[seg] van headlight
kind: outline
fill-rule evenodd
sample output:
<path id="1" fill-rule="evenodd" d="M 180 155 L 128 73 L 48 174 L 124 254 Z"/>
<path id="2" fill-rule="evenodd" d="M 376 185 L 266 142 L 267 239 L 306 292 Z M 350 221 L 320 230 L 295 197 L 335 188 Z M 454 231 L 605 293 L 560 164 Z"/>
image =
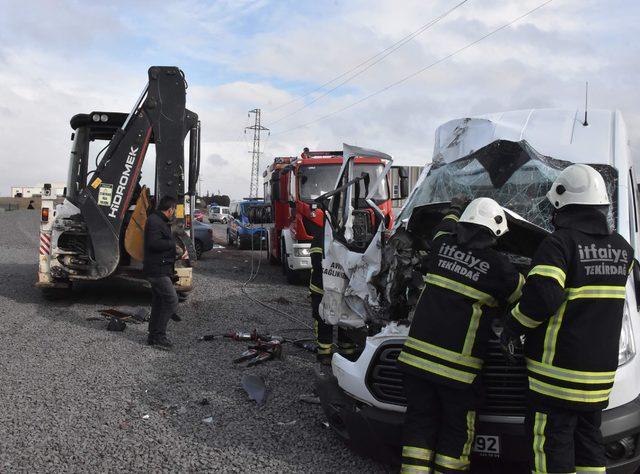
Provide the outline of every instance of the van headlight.
<path id="1" fill-rule="evenodd" d="M 297 257 L 308 257 L 310 254 L 310 249 L 305 247 L 306 248 L 294 248 L 294 256 Z"/>
<path id="2" fill-rule="evenodd" d="M 625 301 L 622 324 L 619 347 L 618 362 L 618 366 L 622 366 L 631 360 L 635 355 L 635 347 L 629 307 L 627 302 Z"/>

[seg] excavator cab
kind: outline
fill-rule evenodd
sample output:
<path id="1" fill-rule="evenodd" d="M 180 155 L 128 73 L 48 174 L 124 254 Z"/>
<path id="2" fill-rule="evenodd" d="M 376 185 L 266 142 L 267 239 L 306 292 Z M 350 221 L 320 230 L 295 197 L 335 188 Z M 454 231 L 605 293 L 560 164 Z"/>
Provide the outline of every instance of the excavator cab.
<path id="1" fill-rule="evenodd" d="M 197 115 L 185 108 L 187 85 L 182 71 L 175 67 L 150 67 L 149 81 L 130 113 L 98 111 L 75 115 L 70 122 L 73 132 L 66 193 L 63 203 L 56 205 L 52 200 L 43 198 L 40 240 L 49 244 L 40 248 L 39 277 L 37 286 L 44 288 L 69 288 L 73 281 L 102 279 L 114 274 L 141 276 L 144 228 L 147 214 L 163 196 L 173 196 L 178 202 L 175 221 L 172 225 L 177 242 L 183 251 L 175 266 L 177 290 L 187 293 L 192 287 L 192 267 L 196 256 L 191 235 L 191 199 L 195 194 L 200 162 L 200 123 Z M 150 149 L 155 149 L 154 176 L 141 178 L 142 164 Z M 188 136 L 189 143 L 186 161 L 184 143 Z"/>

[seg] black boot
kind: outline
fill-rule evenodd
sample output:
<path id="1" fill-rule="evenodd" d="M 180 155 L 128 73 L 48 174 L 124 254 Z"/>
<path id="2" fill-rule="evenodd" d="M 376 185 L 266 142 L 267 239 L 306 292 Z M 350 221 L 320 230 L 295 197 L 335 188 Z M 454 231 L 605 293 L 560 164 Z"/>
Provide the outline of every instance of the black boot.
<path id="1" fill-rule="evenodd" d="M 170 342 L 166 336 L 154 337 L 149 336 L 147 340 L 148 345 L 153 346 L 159 349 L 166 350 L 170 350 L 173 348 L 173 344 Z"/>

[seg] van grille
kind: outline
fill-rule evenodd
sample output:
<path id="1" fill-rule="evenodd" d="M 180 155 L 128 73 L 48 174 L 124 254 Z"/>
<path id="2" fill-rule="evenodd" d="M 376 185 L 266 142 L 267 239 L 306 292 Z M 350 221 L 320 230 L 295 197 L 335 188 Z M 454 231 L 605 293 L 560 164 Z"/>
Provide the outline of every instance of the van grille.
<path id="1" fill-rule="evenodd" d="M 522 355 L 518 354 L 519 364 L 515 366 L 509 366 L 502 355 L 498 339 L 489 340 L 488 350 L 483 370 L 483 376 L 485 392 L 485 400 L 480 413 L 484 415 L 519 416 L 525 416 L 525 399 L 527 387 L 526 369 Z M 402 344 L 390 343 L 380 347 L 374 357 L 366 378 L 366 385 L 376 399 L 381 402 L 397 405 L 406 405 L 406 400 L 403 388 L 403 375 L 396 366 L 396 361 L 402 348 Z"/>

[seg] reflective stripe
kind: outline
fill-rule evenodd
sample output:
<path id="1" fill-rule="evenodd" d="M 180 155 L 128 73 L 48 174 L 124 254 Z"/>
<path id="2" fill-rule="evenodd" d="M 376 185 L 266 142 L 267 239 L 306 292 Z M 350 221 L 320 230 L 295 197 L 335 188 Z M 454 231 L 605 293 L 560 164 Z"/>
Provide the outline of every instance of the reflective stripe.
<path id="1" fill-rule="evenodd" d="M 477 358 L 470 356 L 465 356 L 456 352 L 416 339 L 412 337 L 408 337 L 405 343 L 406 346 L 424 353 L 458 364 L 478 369 L 482 369 L 482 359 Z"/>
<path id="2" fill-rule="evenodd" d="M 475 411 L 468 411 L 467 416 L 467 441 L 463 448 L 461 459 L 469 463 L 469 456 L 471 451 L 471 447 L 475 438 Z"/>
<path id="3" fill-rule="evenodd" d="M 571 300 L 581 298 L 601 298 L 624 299 L 626 295 L 626 290 L 625 286 L 609 286 L 593 285 L 591 286 L 585 286 L 577 288 L 569 288 L 566 290 L 567 296 L 567 300 Z"/>
<path id="4" fill-rule="evenodd" d="M 320 247 L 312 247 L 310 250 L 310 254 L 318 253 L 322 254 L 323 253 L 323 249 Z"/>
<path id="5" fill-rule="evenodd" d="M 566 273 L 560 268 L 555 266 L 547 265 L 537 265 L 531 269 L 532 270 L 528 273 L 528 277 L 536 275 L 547 277 L 555 279 L 562 288 L 566 287 L 565 286 L 566 278 Z"/>
<path id="6" fill-rule="evenodd" d="M 514 303 L 520 299 L 522 295 L 522 289 L 525 282 L 525 279 L 523 275 L 519 273 L 518 275 L 519 279 L 516 289 L 512 293 L 507 300 L 509 304 L 513 304 Z"/>
<path id="7" fill-rule="evenodd" d="M 497 301 L 490 295 L 474 288 L 442 276 L 430 273 L 425 275 L 424 280 L 427 283 L 447 289 L 484 303 L 490 306 L 497 306 Z"/>
<path id="8" fill-rule="evenodd" d="M 457 215 L 453 214 L 448 214 L 442 219 L 449 219 L 453 220 L 457 222 L 459 221 L 459 217 Z"/>
<path id="9" fill-rule="evenodd" d="M 544 433 L 547 421 L 547 414 L 536 412 L 534 418 L 533 448 L 534 456 L 534 463 L 536 472 L 547 472 L 546 459 L 546 455 L 544 451 L 545 437 Z"/>
<path id="10" fill-rule="evenodd" d="M 324 294 L 324 292 L 323 288 L 321 288 L 311 283 L 309 285 L 310 292 L 311 291 L 318 294 Z"/>
<path id="11" fill-rule="evenodd" d="M 602 466 L 597 467 L 583 466 L 576 466 L 576 472 L 591 473 L 607 472 L 606 471 L 606 467 Z"/>
<path id="12" fill-rule="evenodd" d="M 511 313 L 514 318 L 521 324 L 526 327 L 530 328 L 534 328 L 540 325 L 542 323 L 529 317 L 522 313 L 520 309 L 520 305 L 518 304 L 513 309 Z"/>
<path id="13" fill-rule="evenodd" d="M 566 381 L 587 384 L 600 384 L 613 383 L 616 371 L 610 372 L 589 372 L 572 370 L 558 367 L 546 364 L 527 358 L 526 360 L 528 370 L 539 374 L 548 377 Z"/>
<path id="14" fill-rule="evenodd" d="M 426 461 L 430 461 L 433 456 L 433 451 L 428 449 L 418 447 L 410 446 L 403 446 L 402 452 L 402 456 L 409 457 Z"/>
<path id="15" fill-rule="evenodd" d="M 451 379 L 466 383 L 472 383 L 475 378 L 475 374 L 470 373 L 448 367 L 413 355 L 402 351 L 398 359 L 398 361 L 425 371 L 429 372 Z"/>
<path id="16" fill-rule="evenodd" d="M 476 337 L 476 335 L 482 314 L 482 303 L 477 302 L 472 305 L 472 313 L 463 348 L 462 355 L 469 356 L 472 352 Z"/>
<path id="17" fill-rule="evenodd" d="M 635 263 L 634 259 L 633 261 L 632 259 L 630 266 L 629 265 L 628 275 L 631 274 L 633 267 Z"/>
<path id="18" fill-rule="evenodd" d="M 440 231 L 436 233 L 432 240 L 434 240 L 441 236 L 446 235 L 452 234 L 450 233 L 452 232 L 444 231 Z"/>
<path id="19" fill-rule="evenodd" d="M 529 388 L 534 391 L 543 395 L 565 400 L 586 403 L 595 403 L 607 401 L 610 395 L 611 389 L 601 390 L 582 390 L 565 388 L 556 386 L 542 382 L 530 376 L 529 379 Z"/>
<path id="20" fill-rule="evenodd" d="M 431 467 L 414 465 L 413 465 L 402 463 L 400 473 L 430 473 L 432 472 Z"/>
<path id="21" fill-rule="evenodd" d="M 435 464 L 449 469 L 458 470 L 468 470 L 470 464 L 468 460 L 464 460 L 451 457 L 443 455 L 436 453 L 435 460 Z"/>
<path id="22" fill-rule="evenodd" d="M 553 360 L 555 356 L 555 346 L 557 341 L 557 337 L 561 326 L 566 308 L 567 302 L 565 301 L 560 307 L 556 314 L 549 321 L 546 331 L 543 348 L 542 364 L 553 365 Z"/>

